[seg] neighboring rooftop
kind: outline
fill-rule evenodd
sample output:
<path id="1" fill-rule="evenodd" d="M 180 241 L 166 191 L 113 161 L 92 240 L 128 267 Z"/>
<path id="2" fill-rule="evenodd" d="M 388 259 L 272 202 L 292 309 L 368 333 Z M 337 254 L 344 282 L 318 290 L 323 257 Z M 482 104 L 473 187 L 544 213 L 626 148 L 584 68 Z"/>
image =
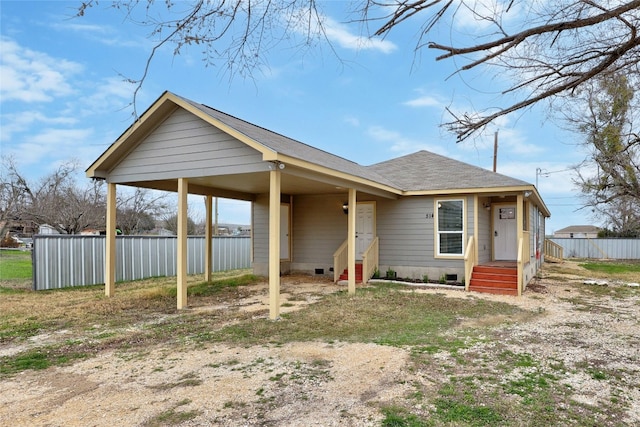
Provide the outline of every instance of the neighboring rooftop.
<path id="1" fill-rule="evenodd" d="M 596 226 L 590 225 L 572 225 L 555 231 L 555 233 L 597 233 L 602 229 Z"/>

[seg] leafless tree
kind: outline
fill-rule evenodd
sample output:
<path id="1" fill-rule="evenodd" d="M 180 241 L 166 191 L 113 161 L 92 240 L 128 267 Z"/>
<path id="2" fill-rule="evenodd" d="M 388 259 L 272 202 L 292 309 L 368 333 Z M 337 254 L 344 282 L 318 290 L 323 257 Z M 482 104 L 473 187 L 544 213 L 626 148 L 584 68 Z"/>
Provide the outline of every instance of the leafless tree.
<path id="1" fill-rule="evenodd" d="M 99 228 L 104 222 L 104 215 L 105 209 L 104 194 L 100 181 L 95 181 L 82 187 L 73 179 L 78 167 L 76 162 L 68 162 L 61 165 L 53 172 L 34 183 L 28 181 L 18 169 L 15 162 L 11 159 L 3 159 L 3 205 L 3 215 L 9 216 L 12 222 L 31 223 L 37 227 L 46 224 L 54 228 L 60 233 L 73 234 L 78 233 L 86 228 Z"/>
<path id="2" fill-rule="evenodd" d="M 15 169 L 15 160 L 10 157 L 3 157 L 0 167 L 0 238 L 4 237 L 7 230 L 11 222 L 17 218 L 19 206 L 23 203 L 25 183 L 22 181 L 20 176 L 14 173 Z"/>
<path id="3" fill-rule="evenodd" d="M 613 73 L 623 73 L 638 84 L 640 49 L 640 0 L 622 1 L 566 0 L 546 1 L 524 0 L 358 0 L 354 2 L 355 14 L 344 21 L 360 22 L 369 36 L 391 37 L 393 29 L 402 25 L 420 25 L 420 36 L 414 48 L 417 53 L 425 47 L 443 52 L 436 60 L 461 60 L 456 73 L 461 73 L 483 66 L 489 68 L 505 85 L 501 94 L 515 96 L 516 101 L 481 112 L 474 111 L 461 113 L 449 109 L 452 119 L 444 124 L 461 141 L 481 131 L 496 118 L 569 94 L 596 77 Z M 174 2 L 166 1 L 163 8 L 152 0 L 118 0 L 108 5 L 123 11 L 126 19 L 149 28 L 149 36 L 155 43 L 148 57 L 141 77 L 129 80 L 137 85 L 132 103 L 135 111 L 135 98 L 149 71 L 149 67 L 158 49 L 169 45 L 178 56 L 186 46 L 199 46 L 207 65 L 223 66 L 231 75 L 249 76 L 266 64 L 269 52 L 284 41 L 297 40 L 301 48 L 310 48 L 322 40 L 328 41 L 326 17 L 315 0 L 243 0 Z M 481 24 L 472 35 L 467 35 L 468 44 L 458 45 L 432 39 L 437 34 L 436 27 L 450 29 L 469 18 Z M 79 6 L 77 16 L 84 16 L 99 0 L 87 0 Z"/>
<path id="4" fill-rule="evenodd" d="M 118 193 L 117 223 L 124 234 L 137 234 L 144 231 L 148 231 L 155 228 L 155 218 L 160 218 L 164 216 L 168 207 L 167 200 L 167 193 L 152 191 L 140 188 L 136 188 L 133 193 Z"/>
<path id="5" fill-rule="evenodd" d="M 177 235 L 178 229 L 178 217 L 176 213 L 172 215 L 168 215 L 164 217 L 163 221 L 163 225 L 165 229 L 170 231 L 175 235 Z M 187 235 L 195 235 L 197 231 L 197 227 L 196 223 L 192 218 L 188 216 L 187 219 Z"/>
<path id="6" fill-rule="evenodd" d="M 106 209 L 105 188 L 101 181 L 79 181 L 78 163 L 72 161 L 62 164 L 54 171 L 35 182 L 30 182 L 20 170 L 13 158 L 3 158 L 2 163 L 0 187 L 0 223 L 2 235 L 5 235 L 5 226 L 12 224 L 31 224 L 35 227 L 46 224 L 64 234 L 76 234 L 88 228 L 104 230 Z M 167 206 L 165 193 L 157 193 L 142 189 L 137 189 L 132 193 L 125 191 L 118 192 L 117 211 L 118 224 L 126 234 L 154 228 L 155 224 L 154 218 L 159 218 L 165 213 Z"/>
<path id="7" fill-rule="evenodd" d="M 591 208 L 597 217 L 601 218 L 614 230 L 623 234 L 640 225 L 640 137 L 634 125 L 638 117 L 639 100 L 625 75 L 615 74 L 601 77 L 586 84 L 577 94 L 572 107 L 567 108 L 566 119 L 575 130 L 585 136 L 583 145 L 589 149 L 589 155 L 580 165 L 576 166 L 576 182 L 582 191 L 586 207 Z"/>

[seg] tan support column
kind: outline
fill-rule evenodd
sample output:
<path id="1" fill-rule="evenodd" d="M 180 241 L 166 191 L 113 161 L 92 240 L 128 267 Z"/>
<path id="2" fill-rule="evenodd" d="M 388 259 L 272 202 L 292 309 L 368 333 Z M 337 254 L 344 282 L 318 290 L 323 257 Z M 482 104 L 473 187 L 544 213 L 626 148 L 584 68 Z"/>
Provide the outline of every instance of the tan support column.
<path id="1" fill-rule="evenodd" d="M 473 261 L 474 265 L 478 265 L 479 255 L 479 210 L 480 212 L 479 203 L 479 198 L 477 194 L 474 197 L 474 228 L 473 232 L 474 240 L 474 253 L 475 255 Z M 468 285 L 469 281 L 469 278 L 465 277 L 465 281 Z"/>
<path id="2" fill-rule="evenodd" d="M 178 207 L 177 230 L 177 309 L 183 309 L 187 307 L 187 214 L 188 179 L 184 178 L 178 178 Z"/>
<path id="3" fill-rule="evenodd" d="M 517 241 L 516 250 L 519 256 L 520 254 L 520 243 L 523 237 L 524 215 L 523 209 L 524 205 L 524 198 L 522 193 L 517 194 L 516 213 Z M 523 267 L 526 260 L 519 259 L 517 263 L 518 296 L 521 296 L 523 288 L 524 274 Z"/>
<path id="4" fill-rule="evenodd" d="M 115 286 L 115 276 L 116 270 L 115 266 L 116 260 L 116 244 L 115 240 L 116 234 L 116 184 L 112 183 L 107 183 L 107 201 L 106 226 L 105 235 L 106 239 L 105 254 L 105 269 L 104 273 L 105 291 L 105 296 L 110 297 L 114 296 Z"/>
<path id="5" fill-rule="evenodd" d="M 269 217 L 269 295 L 270 319 L 274 320 L 279 317 L 280 299 L 280 219 L 281 177 L 281 172 L 276 168 L 270 171 Z"/>
<path id="6" fill-rule="evenodd" d="M 357 213 L 356 190 L 350 187 L 348 198 L 348 244 L 347 248 L 348 254 L 348 294 L 355 294 L 356 285 L 355 281 L 356 271 L 355 265 L 356 265 L 355 259 L 356 255 L 356 217 Z"/>
<path id="7" fill-rule="evenodd" d="M 207 283 L 211 281 L 212 263 L 212 195 L 207 195 L 205 199 L 206 214 L 205 231 L 205 259 L 204 266 L 205 268 L 204 279 Z"/>

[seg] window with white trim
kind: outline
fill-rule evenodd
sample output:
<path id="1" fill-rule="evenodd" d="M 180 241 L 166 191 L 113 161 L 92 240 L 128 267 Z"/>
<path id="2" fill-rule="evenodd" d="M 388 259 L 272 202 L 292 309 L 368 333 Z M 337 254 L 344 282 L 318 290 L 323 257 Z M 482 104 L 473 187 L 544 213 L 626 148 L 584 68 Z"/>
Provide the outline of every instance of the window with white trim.
<path id="1" fill-rule="evenodd" d="M 437 244 L 437 254 L 444 256 L 463 256 L 464 216 L 464 199 L 448 199 L 446 200 L 436 200 L 437 212 L 436 226 Z"/>

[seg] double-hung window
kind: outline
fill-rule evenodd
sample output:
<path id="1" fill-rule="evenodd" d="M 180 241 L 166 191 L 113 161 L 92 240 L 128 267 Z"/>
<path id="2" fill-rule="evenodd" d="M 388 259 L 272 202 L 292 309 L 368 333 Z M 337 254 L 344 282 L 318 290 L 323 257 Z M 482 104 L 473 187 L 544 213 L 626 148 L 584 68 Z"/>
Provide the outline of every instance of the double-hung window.
<path id="1" fill-rule="evenodd" d="M 436 235 L 437 255 L 442 256 L 463 256 L 464 219 L 464 199 L 446 199 L 444 200 L 436 200 L 437 215 L 436 222 Z"/>

